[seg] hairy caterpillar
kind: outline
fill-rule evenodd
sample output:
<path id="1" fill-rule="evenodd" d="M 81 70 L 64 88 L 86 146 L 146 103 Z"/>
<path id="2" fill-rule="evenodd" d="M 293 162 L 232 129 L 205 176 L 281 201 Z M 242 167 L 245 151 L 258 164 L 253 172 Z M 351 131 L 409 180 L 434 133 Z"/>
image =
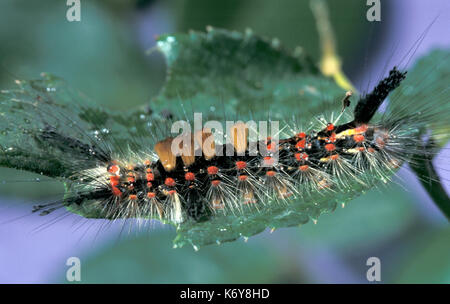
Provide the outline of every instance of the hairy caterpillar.
<path id="1" fill-rule="evenodd" d="M 23 134 L 44 152 L 34 153 L 32 148 L 27 150 L 30 143 L 21 141 L 1 142 L 2 165 L 36 172 L 53 177 L 58 177 L 66 182 L 67 192 L 63 200 L 36 206 L 34 211 L 45 215 L 63 206 L 86 217 L 114 219 L 125 218 L 156 218 L 179 226 L 190 225 L 192 233 L 201 235 L 202 225 L 215 221 L 223 234 L 220 241 L 253 234 L 267 227 L 299 224 L 310 218 L 314 220 L 324 211 L 333 210 L 338 202 L 343 203 L 381 181 L 386 181 L 403 162 L 413 162 L 436 152 L 437 148 L 433 142 L 425 150 L 423 145 L 432 124 L 435 138 L 442 135 L 445 120 L 433 121 L 438 112 L 448 113 L 448 102 L 443 98 L 430 102 L 416 98 L 409 104 L 399 104 L 394 95 L 387 111 L 374 117 L 381 104 L 391 92 L 399 86 L 407 74 L 394 68 L 368 95 L 359 98 L 351 116 L 346 109 L 351 97 L 340 90 L 343 111 L 320 117 L 316 123 L 303 128 L 291 125 L 284 127 L 279 141 L 265 137 L 262 142 L 267 154 L 249 155 L 249 147 L 252 143 L 247 135 L 248 127 L 240 123 L 233 125 L 230 133 L 235 135 L 228 144 L 212 141 L 212 134 L 207 129 L 187 136 L 194 143 L 185 155 L 175 155 L 172 149 L 173 138 L 168 137 L 167 130 L 176 116 L 171 113 L 144 121 L 151 129 L 142 129 L 141 113 L 136 121 L 123 121 L 120 115 L 113 115 L 113 121 L 125 127 L 135 135 L 126 138 L 116 137 L 114 124 L 109 128 L 100 127 L 108 113 L 95 107 L 67 103 L 61 104 L 53 98 L 53 92 L 60 90 L 59 81 L 49 76 L 45 81 L 19 82 L 23 90 L 2 92 L 10 98 L 1 103 L 1 112 L 18 113 L 23 116 L 23 122 L 4 115 L 4 130 L 15 130 L 17 134 Z M 35 162 L 24 164 L 20 156 L 29 153 Z M 252 226 L 249 233 L 243 233 L 234 227 L 240 225 Z M 233 151 L 233 155 L 218 156 L 219 152 L 229 148 Z M 24 96 L 30 86 L 38 94 Z M 270 213 L 271 221 L 255 221 Z M 201 149 L 201 156 L 195 156 L 195 146 Z M 316 91 L 314 86 L 305 86 L 305 90 Z M 448 77 L 448 71 L 444 70 L 441 77 Z M 447 56 L 444 51 L 440 56 L 445 60 Z M 87 129 L 86 122 L 92 123 Z"/>

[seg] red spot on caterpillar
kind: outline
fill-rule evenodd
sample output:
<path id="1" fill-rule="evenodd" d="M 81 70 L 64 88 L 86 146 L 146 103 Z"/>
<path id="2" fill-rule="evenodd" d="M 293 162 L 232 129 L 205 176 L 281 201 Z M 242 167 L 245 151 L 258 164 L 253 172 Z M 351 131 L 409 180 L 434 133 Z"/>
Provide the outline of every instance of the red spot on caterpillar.
<path id="1" fill-rule="evenodd" d="M 306 136 L 307 135 L 303 132 L 301 132 L 296 135 L 298 138 L 305 138 Z"/>
<path id="2" fill-rule="evenodd" d="M 214 180 L 210 182 L 212 183 L 211 184 L 216 187 L 220 185 L 221 181 L 219 180 Z"/>
<path id="3" fill-rule="evenodd" d="M 304 161 L 308 160 L 309 157 L 308 154 L 304 153 L 297 153 L 294 155 L 297 161 L 299 161 L 304 160 Z"/>
<path id="4" fill-rule="evenodd" d="M 334 154 L 330 156 L 331 160 L 336 160 L 340 157 L 339 156 L 338 154 Z"/>
<path id="5" fill-rule="evenodd" d="M 153 181 L 154 181 L 154 175 L 153 173 L 150 173 L 146 174 L 146 180 L 150 182 Z"/>
<path id="6" fill-rule="evenodd" d="M 358 133 L 363 133 L 367 131 L 368 127 L 368 125 L 364 124 L 362 125 L 361 125 L 355 128 L 355 132 Z"/>
<path id="7" fill-rule="evenodd" d="M 335 145 L 330 143 L 331 144 L 326 144 L 325 147 L 326 150 L 330 152 L 335 150 L 336 149 Z"/>
<path id="8" fill-rule="evenodd" d="M 148 182 L 147 185 L 148 188 L 151 188 L 153 186 L 151 182 Z"/>
<path id="9" fill-rule="evenodd" d="M 118 172 L 119 168 L 117 165 L 111 165 L 111 167 L 110 165 L 108 169 L 107 169 L 109 173 L 116 174 Z"/>
<path id="10" fill-rule="evenodd" d="M 364 141 L 365 139 L 364 135 L 358 134 L 357 134 L 353 136 L 353 140 L 358 143 L 360 143 Z"/>
<path id="11" fill-rule="evenodd" d="M 328 139 L 329 142 L 334 143 L 336 140 L 336 133 L 333 132 Z"/>
<path id="12" fill-rule="evenodd" d="M 363 147 L 359 147 L 356 149 L 360 152 L 362 152 L 366 149 Z M 371 147 L 370 149 L 372 149 Z"/>
<path id="13" fill-rule="evenodd" d="M 264 157 L 264 164 L 267 166 L 272 166 L 274 163 L 274 159 L 272 157 L 266 156 L 268 157 Z"/>
<path id="14" fill-rule="evenodd" d="M 245 161 L 237 161 L 236 164 L 237 169 L 241 170 L 246 168 L 247 164 Z"/>
<path id="15" fill-rule="evenodd" d="M 151 168 L 147 168 L 146 171 L 148 173 L 152 173 L 152 169 Z"/>
<path id="16" fill-rule="evenodd" d="M 112 188 L 112 192 L 114 196 L 121 196 L 122 194 L 122 192 L 117 187 L 113 186 Z"/>
<path id="17" fill-rule="evenodd" d="M 165 179 L 165 185 L 169 187 L 172 187 L 176 185 L 176 183 L 174 179 L 169 177 Z"/>
<path id="18" fill-rule="evenodd" d="M 129 198 L 131 200 L 137 200 L 137 195 L 129 195 L 128 199 Z"/>
<path id="19" fill-rule="evenodd" d="M 144 163 L 146 166 L 150 166 L 151 165 L 151 161 L 149 160 L 145 160 Z"/>
<path id="20" fill-rule="evenodd" d="M 147 193 L 147 197 L 150 198 L 155 198 L 156 197 L 156 193 L 152 192 L 148 192 L 150 193 Z"/>
<path id="21" fill-rule="evenodd" d="M 309 168 L 309 166 L 307 165 L 303 165 L 299 167 L 299 170 L 304 172 L 308 170 Z"/>
<path id="22" fill-rule="evenodd" d="M 267 171 L 266 174 L 267 176 L 272 177 L 276 175 L 276 172 L 271 170 L 269 171 Z"/>
<path id="23" fill-rule="evenodd" d="M 135 181 L 135 177 L 133 176 L 129 176 L 128 175 L 127 180 L 129 183 L 134 183 Z"/>
<path id="24" fill-rule="evenodd" d="M 173 195 L 177 193 L 176 190 L 172 190 L 168 191 L 169 196 L 170 195 Z"/>
<path id="25" fill-rule="evenodd" d="M 334 130 L 334 125 L 332 123 L 328 123 L 326 129 L 328 130 L 326 131 L 330 131 Z"/>
<path id="26" fill-rule="evenodd" d="M 368 152 L 370 153 L 374 153 L 375 151 L 375 149 L 373 148 L 368 148 Z"/>
<path id="27" fill-rule="evenodd" d="M 114 187 L 119 185 L 119 181 L 120 177 L 116 175 L 114 176 L 110 176 L 110 182 L 111 186 L 113 186 Z"/>
<path id="28" fill-rule="evenodd" d="M 300 149 L 304 149 L 305 148 L 306 140 L 307 139 L 303 139 L 299 141 L 298 141 L 295 146 L 296 148 L 300 150 Z"/>
<path id="29" fill-rule="evenodd" d="M 247 180 L 248 176 L 246 175 L 240 175 L 239 178 L 239 180 L 243 181 Z"/>
<path id="30" fill-rule="evenodd" d="M 196 180 L 195 179 L 195 174 L 191 172 L 187 172 L 186 174 L 185 172 L 185 180 L 190 181 Z"/>
<path id="31" fill-rule="evenodd" d="M 210 175 L 216 175 L 218 173 L 219 169 L 218 167 L 214 166 L 209 166 L 207 169 L 207 173 Z"/>
<path id="32" fill-rule="evenodd" d="M 267 146 L 267 150 L 273 152 L 274 152 L 274 151 L 276 147 L 277 146 L 273 143 L 269 143 Z"/>

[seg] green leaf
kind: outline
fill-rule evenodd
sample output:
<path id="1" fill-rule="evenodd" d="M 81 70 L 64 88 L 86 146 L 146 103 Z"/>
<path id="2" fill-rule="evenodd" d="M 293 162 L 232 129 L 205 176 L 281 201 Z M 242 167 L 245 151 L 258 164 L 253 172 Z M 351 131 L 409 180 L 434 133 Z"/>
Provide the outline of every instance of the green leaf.
<path id="1" fill-rule="evenodd" d="M 344 208 L 339 208 L 332 214 L 327 214 L 321 217 L 316 225 L 307 225 L 302 228 L 296 236 L 300 238 L 300 242 L 305 246 L 325 246 L 332 248 L 333 252 L 341 254 L 350 254 L 353 252 L 363 252 L 368 248 L 372 248 L 378 244 L 388 241 L 397 237 L 406 231 L 417 219 L 417 215 L 412 205 L 413 197 L 406 191 L 397 184 L 393 183 L 375 187 L 362 196 L 356 198 L 349 205 Z"/>
<path id="2" fill-rule="evenodd" d="M 283 48 L 279 40 L 263 38 L 254 34 L 249 29 L 245 33 L 233 32 L 208 27 L 207 33 L 192 31 L 188 34 L 165 35 L 158 38 L 157 47 L 165 56 L 168 70 L 166 82 L 160 94 L 152 100 L 151 107 L 158 111 L 169 108 L 179 118 L 192 111 L 201 112 L 210 119 L 231 120 L 238 118 L 250 118 L 250 114 L 266 119 L 272 109 L 276 119 L 295 117 L 298 124 L 308 124 L 312 116 L 323 113 L 327 109 L 337 109 L 341 107 L 340 101 L 345 94 L 344 90 L 340 88 L 331 80 L 322 76 L 309 57 L 299 50 L 293 53 Z"/>
<path id="3" fill-rule="evenodd" d="M 138 134 L 148 134 L 149 128 L 148 124 L 151 120 L 155 125 L 160 121 L 156 118 L 152 120 L 146 111 L 138 110 L 121 113 L 110 111 L 99 106 L 82 94 L 70 88 L 61 78 L 43 72 L 41 79 L 29 81 L 17 81 L 19 88 L 10 90 L 1 90 L 0 95 L 0 166 L 14 168 L 33 172 L 51 177 L 67 177 L 78 170 L 89 167 L 92 163 L 86 158 L 80 157 L 78 151 L 69 147 L 53 146 L 42 140 L 39 136 L 46 127 L 51 126 L 64 136 L 74 138 L 85 144 L 108 150 L 119 151 L 125 148 L 141 150 L 145 147 L 152 146 L 153 140 L 148 135 L 139 141 L 135 140 Z M 79 160 L 80 164 L 78 168 L 73 167 L 74 160 Z"/>

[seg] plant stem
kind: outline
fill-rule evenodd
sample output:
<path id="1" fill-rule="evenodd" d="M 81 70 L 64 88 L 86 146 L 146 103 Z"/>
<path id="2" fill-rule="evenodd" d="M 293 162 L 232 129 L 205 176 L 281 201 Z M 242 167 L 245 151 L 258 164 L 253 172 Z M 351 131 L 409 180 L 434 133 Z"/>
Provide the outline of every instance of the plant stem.
<path id="1" fill-rule="evenodd" d="M 310 0 L 310 6 L 315 19 L 320 41 L 322 56 L 320 63 L 320 69 L 324 75 L 333 77 L 335 81 L 338 85 L 346 90 L 350 90 L 354 92 L 357 92 L 355 88 L 342 70 L 342 63 L 336 51 L 336 41 L 330 20 L 326 1 L 322 0 Z"/>

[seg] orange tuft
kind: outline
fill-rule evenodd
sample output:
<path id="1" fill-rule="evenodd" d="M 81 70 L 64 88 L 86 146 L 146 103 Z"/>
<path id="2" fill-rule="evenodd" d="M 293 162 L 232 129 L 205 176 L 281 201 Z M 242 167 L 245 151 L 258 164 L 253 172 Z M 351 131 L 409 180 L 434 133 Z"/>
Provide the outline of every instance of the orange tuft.
<path id="1" fill-rule="evenodd" d="M 241 122 L 237 122 L 234 126 L 231 127 L 230 132 L 232 143 L 237 153 L 240 154 L 245 153 L 248 143 L 248 136 L 249 130 L 246 124 Z"/>
<path id="2" fill-rule="evenodd" d="M 176 163 L 176 155 L 173 154 L 171 148 L 173 140 L 173 138 L 169 137 L 162 141 L 156 143 L 154 147 L 154 150 L 158 156 L 161 163 L 166 171 L 169 172 L 175 169 Z"/>
<path id="3" fill-rule="evenodd" d="M 212 183 L 211 184 L 216 187 L 220 185 L 221 181 L 219 180 L 214 180 L 210 182 Z"/>

